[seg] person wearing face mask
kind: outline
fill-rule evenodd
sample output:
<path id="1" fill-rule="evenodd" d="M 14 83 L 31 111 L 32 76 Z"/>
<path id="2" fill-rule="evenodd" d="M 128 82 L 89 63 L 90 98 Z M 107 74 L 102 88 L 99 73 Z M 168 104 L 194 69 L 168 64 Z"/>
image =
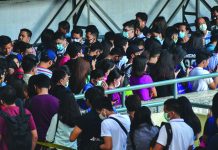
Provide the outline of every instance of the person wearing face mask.
<path id="1" fill-rule="evenodd" d="M 202 17 L 201 17 L 197 19 L 196 22 L 196 29 L 202 32 L 203 32 L 204 36 L 204 45 L 208 45 L 206 44 L 210 43 L 211 33 L 212 32 L 208 30 L 208 27 L 206 22 L 204 18 Z"/>
<path id="2" fill-rule="evenodd" d="M 189 40 L 190 39 L 188 35 L 189 33 L 189 29 L 187 24 L 182 22 L 183 23 L 178 23 L 178 27 L 179 33 L 178 34 L 179 40 L 178 41 L 178 45 L 181 45 L 183 48 L 186 47 L 186 44 Z"/>
<path id="3" fill-rule="evenodd" d="M 84 57 L 83 53 L 82 52 L 82 45 L 80 43 L 76 42 L 71 42 L 73 43 L 69 43 L 68 48 L 67 46 L 66 52 L 62 58 L 61 58 L 59 62 L 59 66 L 61 66 L 65 65 L 68 61 L 73 60 L 74 60 L 80 57 Z"/>
<path id="4" fill-rule="evenodd" d="M 128 39 L 129 44 L 130 44 L 134 41 L 135 37 L 135 20 L 131 20 L 126 22 L 123 24 L 123 30 L 122 35 L 126 38 Z"/>
<path id="5" fill-rule="evenodd" d="M 172 138 L 170 144 L 168 145 L 168 149 L 171 150 L 191 150 L 193 149 L 194 139 L 194 133 L 191 127 L 183 121 L 185 120 L 180 117 L 181 113 L 181 108 L 179 103 L 177 99 L 171 98 L 164 102 L 164 117 L 169 123 L 171 127 Z M 168 137 L 169 138 L 166 130 L 166 126 L 164 125 L 163 125 L 160 130 L 156 143 L 153 149 L 156 150 L 163 150 L 163 148 L 168 144 L 167 141 Z"/>
<path id="6" fill-rule="evenodd" d="M 117 88 L 121 85 L 121 81 L 122 77 L 120 72 L 119 69 L 115 68 L 110 72 L 109 76 L 108 74 L 107 82 L 108 86 L 108 90 L 111 90 Z M 120 93 L 114 93 L 107 96 L 111 99 L 111 100 L 114 105 L 117 106 L 122 104 L 121 97 Z"/>
<path id="7" fill-rule="evenodd" d="M 124 55 L 125 55 L 125 53 L 122 48 L 116 47 L 114 47 L 110 52 L 108 56 L 105 58 L 111 60 L 115 63 L 118 68 L 119 68 L 119 63 Z"/>
<path id="8" fill-rule="evenodd" d="M 71 32 L 71 42 L 77 42 L 83 44 L 84 44 L 84 42 L 82 38 L 83 36 L 83 32 L 81 28 L 77 27 L 75 27 Z"/>
<path id="9" fill-rule="evenodd" d="M 152 28 L 151 31 L 151 37 L 155 39 L 162 45 L 163 45 L 164 39 L 162 33 L 163 32 L 160 26 L 156 26 Z"/>
<path id="10" fill-rule="evenodd" d="M 49 92 L 52 95 L 56 97 L 58 97 L 62 95 L 63 91 L 69 91 L 69 86 L 68 88 L 69 84 L 70 72 L 68 67 L 67 66 L 64 66 L 60 67 L 54 70 L 53 73 L 51 80 L 52 82 L 52 86 Z"/>
<path id="11" fill-rule="evenodd" d="M 97 111 L 100 113 L 99 116 L 103 121 L 102 120 L 101 127 L 101 137 L 103 137 L 104 143 L 98 147 L 103 150 L 109 149 L 112 150 L 126 150 L 127 144 L 127 137 L 128 133 L 130 130 L 130 119 L 128 115 L 115 114 L 115 113 L 113 110 L 113 108 L 110 99 L 106 98 L 102 99 L 102 103 L 100 109 Z"/>
<path id="12" fill-rule="evenodd" d="M 84 86 L 82 94 L 83 93 L 85 93 L 88 89 L 93 87 L 96 86 L 102 86 L 105 90 L 107 89 L 107 85 L 105 81 L 104 80 L 104 74 L 102 70 L 98 69 L 91 71 L 90 78 L 90 82 L 88 83 Z"/>
<path id="13" fill-rule="evenodd" d="M 61 58 L 65 53 L 69 43 L 68 43 L 67 39 L 66 39 L 64 34 L 62 33 L 56 32 L 54 36 L 54 40 L 55 38 L 57 53 L 56 51 L 58 58 Z"/>

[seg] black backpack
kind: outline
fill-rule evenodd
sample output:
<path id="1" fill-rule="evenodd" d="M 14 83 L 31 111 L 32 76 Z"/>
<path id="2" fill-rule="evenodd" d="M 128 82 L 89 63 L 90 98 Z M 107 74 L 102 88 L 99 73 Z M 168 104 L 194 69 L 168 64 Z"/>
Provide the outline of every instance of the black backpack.
<path id="1" fill-rule="evenodd" d="M 10 116 L 6 113 L 1 110 L 0 111 L 0 116 L 2 116 L 3 117 L 5 121 L 7 126 L 6 137 L 6 141 L 8 148 L 8 150 L 31 150 L 32 144 L 32 136 L 31 131 L 29 127 L 28 122 L 30 118 L 30 115 L 25 114 L 25 112 L 23 106 L 20 106 L 19 109 L 20 110 L 20 114 L 16 116 Z"/>
<path id="2" fill-rule="evenodd" d="M 167 134 L 167 143 L 163 150 L 168 150 L 170 145 L 172 141 L 172 135 L 173 137 L 172 129 L 170 123 L 163 122 L 161 123 L 161 127 L 164 126 L 165 126 Z M 152 140 L 150 144 L 150 147 L 153 148 L 154 148 L 155 145 L 159 134 L 159 132 Z"/>

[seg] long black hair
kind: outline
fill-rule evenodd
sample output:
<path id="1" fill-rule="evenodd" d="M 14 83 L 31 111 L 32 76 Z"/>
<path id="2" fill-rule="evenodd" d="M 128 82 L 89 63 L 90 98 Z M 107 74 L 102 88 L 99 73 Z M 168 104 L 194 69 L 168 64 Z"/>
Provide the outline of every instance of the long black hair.
<path id="1" fill-rule="evenodd" d="M 149 108 L 145 106 L 142 107 L 137 110 L 136 111 L 134 115 L 134 117 L 130 127 L 130 137 L 132 144 L 133 149 L 137 149 L 135 148 L 134 139 L 134 133 L 136 129 L 138 129 L 141 124 L 146 123 L 150 126 L 150 129 L 153 125 L 151 118 L 151 112 Z"/>
<path id="2" fill-rule="evenodd" d="M 74 127 L 75 125 L 75 121 L 81 116 L 80 113 L 79 108 L 75 100 L 74 94 L 73 93 L 69 91 L 65 91 L 62 95 L 63 96 L 59 97 L 60 101 L 60 104 L 58 112 L 58 117 L 62 123 L 63 123 L 71 127 Z"/>
<path id="3" fill-rule="evenodd" d="M 145 70 L 147 63 L 148 60 L 144 57 L 142 56 L 136 56 L 133 61 L 132 68 L 131 76 L 132 74 L 132 76 L 139 77 L 143 75 L 144 73 L 145 75 Z"/>
<path id="4" fill-rule="evenodd" d="M 183 96 L 181 97 L 179 97 L 178 100 L 180 107 L 182 108 L 181 111 L 180 117 L 183 118 L 186 123 L 193 129 L 194 133 L 194 135 L 196 135 L 201 132 L 201 124 L 199 119 L 194 112 L 192 108 L 192 106 L 190 102 L 187 97 Z"/>

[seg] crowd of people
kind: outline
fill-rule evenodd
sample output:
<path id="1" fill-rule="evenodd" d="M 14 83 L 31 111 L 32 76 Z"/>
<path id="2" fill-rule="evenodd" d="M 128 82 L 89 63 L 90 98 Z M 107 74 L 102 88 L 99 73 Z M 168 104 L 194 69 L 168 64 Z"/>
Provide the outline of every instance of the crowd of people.
<path id="1" fill-rule="evenodd" d="M 175 150 L 207 149 L 211 150 L 218 149 L 217 145 L 218 121 L 217 103 L 218 93 L 214 96 L 211 116 L 206 120 L 203 136 L 199 137 L 201 130 L 200 121 L 192 109 L 191 103 L 185 96 L 177 99 L 168 99 L 164 104 L 164 117 L 168 123 L 163 123 L 160 128 L 153 125 L 150 109 L 141 105 L 141 101 L 147 101 L 157 97 L 172 96 L 174 89 L 172 85 L 144 88 L 132 91 L 126 91 L 126 99 L 125 103 L 128 115 L 117 114 L 116 108 L 122 106 L 122 96 L 120 92 L 106 95 L 103 91 L 124 87 L 150 83 L 178 78 L 208 74 L 218 71 L 218 5 L 211 9 L 212 21 L 207 17 L 197 18 L 195 22 L 196 31 L 192 31 L 187 23 L 181 22 L 168 26 L 164 16 L 156 17 L 150 29 L 146 25 L 148 18 L 147 14 L 143 12 L 136 13 L 135 19 L 123 23 L 123 33 L 115 33 L 111 31 L 105 33 L 104 37 L 100 42 L 98 28 L 94 25 L 87 25 L 84 34 L 82 29 L 76 26 L 70 32 L 70 24 L 66 21 L 61 21 L 56 32 L 51 29 L 45 29 L 41 35 L 41 42 L 36 48 L 30 43 L 32 32 L 25 28 L 21 29 L 17 39 L 13 40 L 7 35 L 0 35 L 0 150 L 20 150 L 41 149 L 40 145 L 36 145 L 36 141 L 46 141 L 74 149 L 85 150 L 137 150 L 148 149 L 160 150 L 164 149 Z M 198 92 L 216 88 L 218 84 L 218 77 L 197 80 L 192 82 L 177 84 L 178 94 L 182 94 L 194 91 Z M 74 95 L 85 93 L 85 99 L 75 100 Z M 194 141 L 200 139 L 200 147 L 195 148 Z"/>

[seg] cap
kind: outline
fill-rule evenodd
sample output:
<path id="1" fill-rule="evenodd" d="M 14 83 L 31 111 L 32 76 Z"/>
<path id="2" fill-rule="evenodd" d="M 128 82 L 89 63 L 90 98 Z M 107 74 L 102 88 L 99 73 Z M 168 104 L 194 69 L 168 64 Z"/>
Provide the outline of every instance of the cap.
<path id="1" fill-rule="evenodd" d="M 57 57 L 54 51 L 50 49 L 47 49 L 49 50 L 44 50 L 46 51 L 42 52 L 41 57 L 41 59 L 48 59 L 52 61 L 55 61 L 56 57 Z"/>

